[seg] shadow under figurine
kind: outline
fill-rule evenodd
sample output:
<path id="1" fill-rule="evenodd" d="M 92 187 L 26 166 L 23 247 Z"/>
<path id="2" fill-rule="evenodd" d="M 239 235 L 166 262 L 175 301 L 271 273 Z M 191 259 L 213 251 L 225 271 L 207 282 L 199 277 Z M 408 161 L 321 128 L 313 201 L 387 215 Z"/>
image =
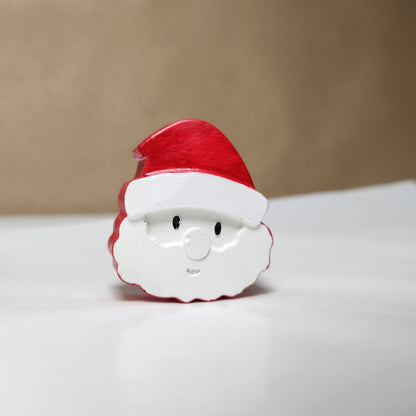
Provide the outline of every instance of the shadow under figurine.
<path id="1" fill-rule="evenodd" d="M 176 298 L 184 303 L 197 299 L 208 301 L 217 299 L 222 296 L 233 297 L 255 282 L 262 271 L 268 268 L 273 239 L 270 230 L 262 221 L 269 203 L 262 194 L 256 191 L 249 173 L 237 151 L 221 131 L 205 121 L 188 119 L 173 123 L 159 130 L 143 141 L 133 152 L 138 168 L 134 179 L 124 184 L 119 195 L 120 213 L 115 221 L 113 233 L 109 240 L 109 247 L 114 259 L 114 265 L 121 280 L 126 283 L 139 286 L 148 294 L 162 298 Z"/>

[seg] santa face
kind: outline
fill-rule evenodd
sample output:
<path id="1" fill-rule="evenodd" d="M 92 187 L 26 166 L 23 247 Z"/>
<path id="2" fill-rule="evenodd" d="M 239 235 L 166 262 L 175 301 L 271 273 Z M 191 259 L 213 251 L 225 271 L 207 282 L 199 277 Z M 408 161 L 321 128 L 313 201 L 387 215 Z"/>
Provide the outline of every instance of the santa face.
<path id="1" fill-rule="evenodd" d="M 268 267 L 272 239 L 267 227 L 262 223 L 253 228 L 211 212 L 199 210 L 181 210 L 159 213 L 153 213 L 140 218 L 126 217 L 119 226 L 119 237 L 114 246 L 114 257 L 118 264 L 118 272 L 121 278 L 128 283 L 139 284 L 147 293 L 160 297 L 174 297 L 186 302 L 196 299 L 213 300 L 223 295 L 234 296 L 253 283 L 261 272 Z"/>

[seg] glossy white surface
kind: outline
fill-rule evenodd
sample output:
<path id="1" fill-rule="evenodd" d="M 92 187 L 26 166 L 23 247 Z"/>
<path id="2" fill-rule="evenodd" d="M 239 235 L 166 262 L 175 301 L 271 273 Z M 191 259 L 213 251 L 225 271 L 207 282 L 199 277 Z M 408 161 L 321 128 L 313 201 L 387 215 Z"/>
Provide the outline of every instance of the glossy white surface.
<path id="1" fill-rule="evenodd" d="M 237 299 L 185 304 L 156 300 L 117 280 L 106 245 L 114 216 L 73 216 L 0 218 L 0 415 L 7 415 L 303 415 L 415 415 L 416 406 L 416 189 L 412 181 L 394 184 L 348 191 L 275 199 L 265 219 L 275 236 L 271 267 L 254 286 Z"/>
<path id="2" fill-rule="evenodd" d="M 150 213 L 164 212 L 177 209 L 182 210 L 194 209 L 198 210 L 202 207 L 220 216 L 226 216 L 238 219 L 245 224 L 251 227 L 255 227 L 262 221 L 268 206 L 268 201 L 262 194 L 247 186 L 223 177 L 199 172 L 161 173 L 144 177 L 131 181 L 126 189 L 124 201 L 127 215 L 133 217 L 143 217 Z"/>

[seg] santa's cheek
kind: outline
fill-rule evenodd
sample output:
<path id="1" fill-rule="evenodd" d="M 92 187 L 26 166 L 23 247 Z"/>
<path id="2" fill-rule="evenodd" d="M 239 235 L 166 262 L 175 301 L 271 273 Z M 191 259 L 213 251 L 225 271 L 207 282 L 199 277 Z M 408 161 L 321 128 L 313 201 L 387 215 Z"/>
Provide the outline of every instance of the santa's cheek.
<path id="1" fill-rule="evenodd" d="M 147 227 L 147 236 L 152 239 L 157 241 L 161 244 L 170 244 L 179 243 L 183 241 L 185 235 L 184 230 L 178 229 L 174 229 L 168 226 L 161 226 L 159 225 L 157 226 L 152 225 Z"/>
<path id="2" fill-rule="evenodd" d="M 240 235 L 241 233 L 237 231 L 232 231 L 228 233 L 212 239 L 211 248 L 213 250 L 220 253 L 225 252 L 229 249 L 239 244 L 241 239 Z"/>

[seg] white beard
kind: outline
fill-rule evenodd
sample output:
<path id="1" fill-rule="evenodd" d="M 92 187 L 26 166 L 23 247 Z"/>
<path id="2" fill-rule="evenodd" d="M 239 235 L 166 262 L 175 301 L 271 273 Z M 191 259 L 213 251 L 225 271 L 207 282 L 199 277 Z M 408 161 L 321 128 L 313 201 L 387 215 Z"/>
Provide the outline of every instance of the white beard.
<path id="1" fill-rule="evenodd" d="M 120 225 L 119 232 L 119 237 L 114 246 L 114 257 L 118 265 L 118 273 L 125 282 L 138 285 L 149 294 L 159 297 L 172 297 L 188 303 L 194 299 L 213 300 L 223 296 L 234 296 L 240 293 L 254 282 L 262 271 L 268 267 L 272 239 L 267 227 L 261 223 L 255 229 L 241 226 L 234 229 L 231 239 L 219 246 L 213 243 L 207 256 L 200 260 L 192 260 L 185 255 L 184 246 L 184 241 L 177 233 L 175 241 L 166 242 L 148 233 L 149 223 L 147 219 L 132 220 L 127 216 Z"/>

